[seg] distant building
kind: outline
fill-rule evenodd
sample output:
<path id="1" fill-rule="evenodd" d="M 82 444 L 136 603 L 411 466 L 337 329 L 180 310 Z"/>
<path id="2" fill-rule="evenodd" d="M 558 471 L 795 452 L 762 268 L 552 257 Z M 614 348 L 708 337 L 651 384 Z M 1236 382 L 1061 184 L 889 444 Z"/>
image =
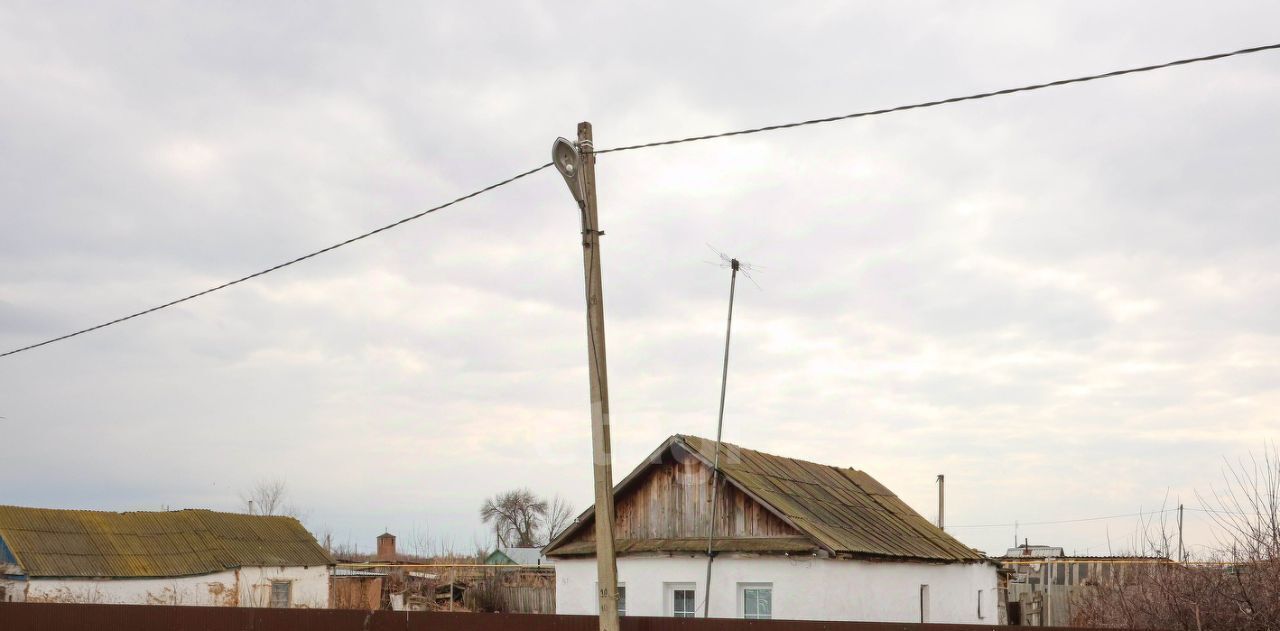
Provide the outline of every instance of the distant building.
<path id="1" fill-rule="evenodd" d="M 720 488 L 716 500 L 712 574 L 709 608 L 711 617 L 998 624 L 997 564 L 937 528 L 865 472 L 771 455 L 726 444 L 719 449 Z M 715 442 L 680 434 L 669 438 L 614 488 L 620 613 L 637 616 L 702 617 L 706 594 L 707 541 Z M 598 610 L 593 509 L 588 511 L 543 550 L 556 561 L 556 613 L 594 615 Z"/>
<path id="2" fill-rule="evenodd" d="M 1061 547 L 1026 544 L 1008 549 L 1003 557 L 998 557 L 1006 583 L 1004 588 L 1008 625 L 1063 626 L 1070 624 L 1073 613 L 1073 600 L 1080 590 L 1104 581 L 1123 581 L 1128 568 L 1135 565 L 1173 562 L 1163 557 L 1067 555 Z"/>
<path id="3" fill-rule="evenodd" d="M 0 600 L 7 601 L 322 608 L 329 606 L 329 574 L 334 561 L 297 520 L 289 517 L 244 515 L 201 510 L 123 513 L 0 506 Z"/>
<path id="4" fill-rule="evenodd" d="M 538 566 L 551 565 L 555 562 L 543 555 L 540 548 L 499 548 L 487 556 L 483 563 L 487 565 L 509 565 Z"/>

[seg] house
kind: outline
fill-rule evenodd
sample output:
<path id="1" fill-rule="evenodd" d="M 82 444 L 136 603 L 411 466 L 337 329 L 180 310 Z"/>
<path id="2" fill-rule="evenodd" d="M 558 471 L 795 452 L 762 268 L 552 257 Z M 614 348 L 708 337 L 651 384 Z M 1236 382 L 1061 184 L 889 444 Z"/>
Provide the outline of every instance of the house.
<path id="1" fill-rule="evenodd" d="M 1066 554 L 1062 547 L 1029 544 L 1025 542 L 1020 546 L 1009 548 L 1004 555 L 995 559 L 1001 563 L 1008 578 L 1005 594 L 1009 625 L 1068 625 L 1072 619 L 1074 599 L 1079 591 L 1104 582 L 1125 581 L 1129 568 L 1136 565 L 1173 563 L 1170 559 L 1162 557 L 1128 556 L 1097 556 Z"/>
<path id="2" fill-rule="evenodd" d="M 498 548 L 484 559 L 484 565 L 511 565 L 534 566 L 552 565 L 554 561 L 544 556 L 540 548 Z"/>
<path id="3" fill-rule="evenodd" d="M 933 526 L 865 472 L 787 458 L 724 444 L 720 447 L 720 487 L 716 500 L 709 613 L 712 617 L 997 624 L 997 564 Z M 615 487 L 615 531 L 619 585 L 619 609 L 623 615 L 701 617 L 707 588 L 707 556 L 714 441 L 676 434 L 667 440 Z M 597 614 L 594 511 L 590 509 L 543 550 L 556 561 L 556 607 L 559 614 Z"/>
<path id="4" fill-rule="evenodd" d="M 198 510 L 155 512 L 108 512 L 0 506 L 0 600 L 57 602 L 268 607 L 327 607 L 329 603 L 329 574 L 334 561 L 295 518 L 247 515 Z"/>

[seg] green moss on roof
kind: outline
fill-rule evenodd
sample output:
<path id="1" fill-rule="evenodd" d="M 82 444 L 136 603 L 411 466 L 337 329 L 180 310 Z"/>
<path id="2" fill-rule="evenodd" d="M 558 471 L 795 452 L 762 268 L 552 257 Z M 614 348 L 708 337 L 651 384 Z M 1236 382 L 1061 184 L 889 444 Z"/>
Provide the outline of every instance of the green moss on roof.
<path id="1" fill-rule="evenodd" d="M 143 578 L 207 574 L 247 566 L 324 566 L 335 562 L 296 519 L 276 516 L 257 516 L 200 510 L 185 510 L 165 512 L 109 512 L 0 506 L 0 536 L 26 575 L 34 577 Z"/>

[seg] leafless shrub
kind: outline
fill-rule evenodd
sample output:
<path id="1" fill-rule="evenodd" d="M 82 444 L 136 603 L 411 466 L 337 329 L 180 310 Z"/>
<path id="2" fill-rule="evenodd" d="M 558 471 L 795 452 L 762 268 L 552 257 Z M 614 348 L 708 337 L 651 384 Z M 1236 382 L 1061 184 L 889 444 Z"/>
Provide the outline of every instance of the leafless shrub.
<path id="1" fill-rule="evenodd" d="M 1280 455 L 1273 446 L 1267 446 L 1260 462 L 1256 457 L 1224 464 L 1222 486 L 1211 489 L 1208 497 L 1200 496 L 1201 509 L 1212 517 L 1219 529 L 1218 549 L 1182 564 L 1174 561 L 1128 566 L 1122 578 L 1103 581 L 1080 593 L 1075 603 L 1073 625 L 1141 629 L 1232 630 L 1255 631 L 1280 629 Z M 1171 539 L 1167 525 L 1162 519 L 1159 524 L 1144 523 L 1147 555 L 1169 557 Z"/>

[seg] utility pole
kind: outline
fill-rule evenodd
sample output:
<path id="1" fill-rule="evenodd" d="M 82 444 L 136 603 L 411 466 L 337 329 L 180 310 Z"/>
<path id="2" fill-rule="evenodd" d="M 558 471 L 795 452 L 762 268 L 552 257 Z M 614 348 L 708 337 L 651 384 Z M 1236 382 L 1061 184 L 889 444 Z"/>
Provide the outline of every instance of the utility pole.
<path id="1" fill-rule="evenodd" d="M 598 211 L 594 168 L 595 160 L 590 122 L 582 122 L 577 126 L 578 138 L 576 144 L 560 137 L 553 145 L 553 163 L 564 178 L 577 202 L 581 215 L 586 300 L 593 452 L 593 471 L 595 498 L 595 532 L 597 552 L 597 579 L 599 603 L 599 631 L 619 631 L 614 529 L 614 508 L 609 410 L 605 345 L 605 332 L 599 239 L 604 233 L 598 229 Z"/>
<path id="2" fill-rule="evenodd" d="M 943 474 L 937 474 L 938 498 L 937 528 L 944 530 L 944 490 L 945 478 Z"/>
<path id="3" fill-rule="evenodd" d="M 1180 503 L 1178 507 L 1178 552 L 1179 550 L 1178 558 L 1179 562 L 1185 562 L 1185 557 L 1183 547 L 1183 505 Z"/>

